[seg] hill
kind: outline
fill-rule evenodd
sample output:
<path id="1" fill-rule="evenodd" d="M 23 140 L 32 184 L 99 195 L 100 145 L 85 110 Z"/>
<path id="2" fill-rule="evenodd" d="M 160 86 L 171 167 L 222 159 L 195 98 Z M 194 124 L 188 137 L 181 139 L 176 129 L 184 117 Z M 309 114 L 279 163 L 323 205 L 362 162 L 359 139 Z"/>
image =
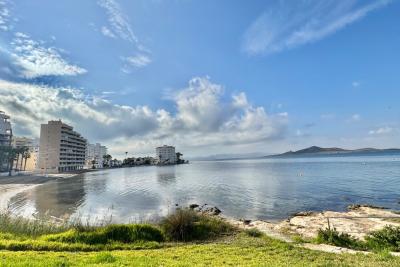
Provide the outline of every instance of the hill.
<path id="1" fill-rule="evenodd" d="M 353 149 L 355 150 L 333 147 L 329 148 L 325 148 L 316 146 L 312 146 L 307 148 L 295 151 L 290 151 L 280 154 L 265 156 L 266 157 L 286 157 L 317 156 L 342 155 L 358 155 L 373 154 L 394 153 L 400 153 L 400 149 L 394 148 L 385 149 L 369 148 Z"/>

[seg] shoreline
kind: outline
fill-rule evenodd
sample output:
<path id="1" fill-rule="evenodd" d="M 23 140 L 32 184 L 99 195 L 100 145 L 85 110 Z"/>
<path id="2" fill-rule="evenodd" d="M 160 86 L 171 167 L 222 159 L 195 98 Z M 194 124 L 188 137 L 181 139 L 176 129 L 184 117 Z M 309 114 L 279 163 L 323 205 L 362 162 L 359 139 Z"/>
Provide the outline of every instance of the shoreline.
<path id="1" fill-rule="evenodd" d="M 20 193 L 27 191 L 51 181 L 54 181 L 58 179 L 66 179 L 74 177 L 85 172 L 80 172 L 78 173 L 62 173 L 58 174 L 38 175 L 24 175 L 4 176 L 0 177 L 0 211 L 8 210 L 7 209 L 9 205 L 9 201 L 15 196 Z"/>

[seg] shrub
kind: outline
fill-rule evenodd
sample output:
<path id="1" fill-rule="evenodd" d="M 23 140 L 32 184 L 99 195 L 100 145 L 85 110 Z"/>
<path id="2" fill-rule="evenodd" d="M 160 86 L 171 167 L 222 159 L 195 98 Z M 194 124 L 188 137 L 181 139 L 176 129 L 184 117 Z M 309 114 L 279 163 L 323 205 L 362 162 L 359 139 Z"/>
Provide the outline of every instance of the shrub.
<path id="1" fill-rule="evenodd" d="M 252 228 L 244 230 L 244 233 L 249 236 L 252 237 L 260 237 L 264 234 L 261 231 L 255 228 Z"/>
<path id="2" fill-rule="evenodd" d="M 371 232 L 365 238 L 367 245 L 370 249 L 377 250 L 381 250 L 388 249 L 394 251 L 400 251 L 400 227 L 391 226 L 387 226 L 383 228 L 383 229 Z"/>
<path id="3" fill-rule="evenodd" d="M 332 229 L 320 229 L 317 236 L 316 241 L 318 243 L 324 243 L 337 246 L 349 248 L 354 249 L 360 249 L 364 250 L 365 246 L 363 242 L 358 240 L 346 233 L 340 233 L 334 228 Z"/>
<path id="4" fill-rule="evenodd" d="M 233 226 L 224 221 L 220 218 L 198 213 L 192 210 L 188 209 L 177 209 L 174 213 L 164 218 L 161 223 L 161 226 L 166 236 L 170 240 L 180 241 L 203 240 L 213 238 L 232 232 L 234 230 Z"/>
<path id="5" fill-rule="evenodd" d="M 125 225 L 112 225 L 91 229 L 87 231 L 79 231 L 75 229 L 63 233 L 44 236 L 43 239 L 47 241 L 52 241 L 68 243 L 102 244 L 106 244 L 111 242 L 132 243 L 140 241 L 153 241 L 160 242 L 164 240 L 162 232 L 157 228 L 151 225 L 131 224 Z"/>

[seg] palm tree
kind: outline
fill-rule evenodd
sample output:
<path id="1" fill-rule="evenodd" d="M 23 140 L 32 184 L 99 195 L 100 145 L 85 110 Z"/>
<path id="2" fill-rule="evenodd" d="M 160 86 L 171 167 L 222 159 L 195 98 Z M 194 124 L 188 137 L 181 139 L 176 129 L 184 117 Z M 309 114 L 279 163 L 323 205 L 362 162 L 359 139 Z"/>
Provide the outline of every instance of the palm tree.
<path id="1" fill-rule="evenodd" d="M 26 164 L 26 155 L 29 151 L 29 148 L 25 146 L 23 147 L 21 147 L 20 150 L 21 160 L 20 165 L 20 169 L 18 170 L 22 170 L 23 162 L 25 158 L 25 166 Z"/>
<path id="2" fill-rule="evenodd" d="M 13 175 L 12 174 L 12 171 L 15 159 L 18 154 L 16 149 L 10 146 L 6 148 L 7 153 L 8 157 L 8 166 L 9 176 Z"/>
<path id="3" fill-rule="evenodd" d="M 31 157 L 31 154 L 29 150 L 27 150 L 24 154 L 25 161 L 24 168 L 24 172 L 26 169 L 27 159 Z"/>

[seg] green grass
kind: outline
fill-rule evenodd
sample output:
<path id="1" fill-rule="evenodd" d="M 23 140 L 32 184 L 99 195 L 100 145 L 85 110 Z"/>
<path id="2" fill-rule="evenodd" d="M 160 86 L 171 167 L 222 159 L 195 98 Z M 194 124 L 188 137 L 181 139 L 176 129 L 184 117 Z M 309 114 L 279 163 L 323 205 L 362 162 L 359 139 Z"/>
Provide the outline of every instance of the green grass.
<path id="1" fill-rule="evenodd" d="M 386 253 L 366 255 L 335 254 L 313 251 L 301 248 L 263 236 L 259 238 L 250 237 L 245 234 L 237 234 L 231 238 L 227 238 L 211 243 L 196 244 L 190 243 L 183 244 L 179 243 L 173 246 L 150 250 L 95 252 L 34 252 L 30 251 L 22 252 L 0 251 L 0 266 L 126 266 L 381 266 L 400 266 L 400 258 L 391 256 Z"/>
<path id="2" fill-rule="evenodd" d="M 234 227 L 220 218 L 198 213 L 190 209 L 177 209 L 174 213 L 169 215 L 163 219 L 160 225 L 164 233 L 168 240 L 177 241 L 183 241 L 204 240 L 216 238 L 225 235 L 233 233 L 236 229 Z"/>
<path id="3" fill-rule="evenodd" d="M 366 235 L 365 240 L 358 240 L 354 238 L 348 234 L 344 233 L 340 233 L 335 229 L 320 229 L 317 236 L 316 241 L 318 243 L 324 243 L 332 245 L 354 249 L 359 250 L 382 251 L 400 251 L 400 227 L 387 226 L 383 228 L 383 229 L 371 232 Z"/>
<path id="4" fill-rule="evenodd" d="M 128 224 L 124 225 L 110 225 L 103 227 L 99 227 L 88 230 L 80 230 L 72 229 L 66 232 L 49 235 L 44 235 L 41 240 L 66 243 L 80 243 L 92 245 L 101 244 L 106 244 L 114 242 L 127 243 L 132 243 L 142 241 L 152 241 L 159 242 L 164 241 L 164 236 L 160 229 L 156 228 L 155 226 L 144 224 Z"/>
<path id="5" fill-rule="evenodd" d="M 47 225 L 43 222 L 30 222 L 17 218 L 18 226 L 12 226 L 12 218 L 7 218 L 4 225 L 0 225 L 0 266 L 180 266 L 400 266 L 400 258 L 392 256 L 387 249 L 383 249 L 378 252 L 367 255 L 332 254 L 304 249 L 295 244 L 286 243 L 268 237 L 256 230 L 239 231 L 218 217 L 196 214 L 185 209 L 169 216 L 159 225 L 140 224 L 112 225 L 93 227 L 85 226 L 80 224 L 56 226 Z M 385 240 L 392 242 L 393 238 L 397 238 L 397 229 L 386 229 L 386 232 L 370 236 L 381 241 Z M 337 233 L 328 233 L 332 242 L 341 242 L 344 238 L 348 242 L 354 242 L 350 237 Z M 185 239 L 180 235 L 183 228 Z M 30 229 L 23 229 L 21 225 L 25 225 Z M 177 239 L 171 234 L 178 233 Z"/>

